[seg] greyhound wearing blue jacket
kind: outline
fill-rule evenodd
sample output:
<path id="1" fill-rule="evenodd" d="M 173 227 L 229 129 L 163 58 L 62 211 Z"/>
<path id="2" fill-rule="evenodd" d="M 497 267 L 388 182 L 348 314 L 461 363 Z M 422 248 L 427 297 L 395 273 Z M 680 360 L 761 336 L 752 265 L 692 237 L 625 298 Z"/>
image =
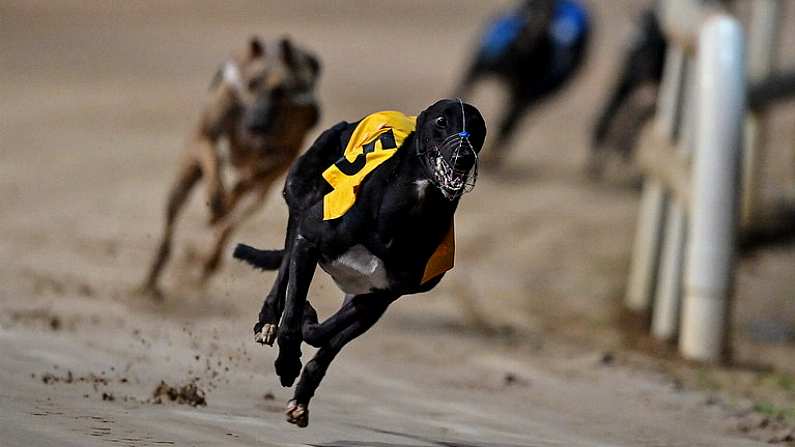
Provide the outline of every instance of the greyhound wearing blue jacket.
<path id="1" fill-rule="evenodd" d="M 588 46 L 591 25 L 587 10 L 577 0 L 521 0 L 517 5 L 491 21 L 482 35 L 473 58 L 456 90 L 456 96 L 466 97 L 479 80 L 491 76 L 500 80 L 507 90 L 507 103 L 499 122 L 496 139 L 486 158 L 489 165 L 501 162 L 507 152 L 509 141 L 517 125 L 526 113 L 563 88 L 573 79 L 583 64 Z"/>

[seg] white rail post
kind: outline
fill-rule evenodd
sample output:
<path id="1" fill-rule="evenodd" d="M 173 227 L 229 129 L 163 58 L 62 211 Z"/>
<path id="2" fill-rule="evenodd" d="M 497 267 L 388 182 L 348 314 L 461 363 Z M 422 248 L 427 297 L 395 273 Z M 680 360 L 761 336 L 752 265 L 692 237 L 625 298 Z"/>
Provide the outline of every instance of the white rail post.
<path id="1" fill-rule="evenodd" d="M 658 267 L 662 231 L 665 215 L 666 196 L 664 185 L 659 179 L 649 176 L 644 181 L 631 262 L 625 304 L 628 309 L 637 313 L 648 313 L 651 309 Z M 685 54 L 681 47 L 672 44 L 667 53 L 665 69 L 656 118 L 657 131 L 666 139 L 670 140 L 676 138 L 681 108 Z"/>
<path id="2" fill-rule="evenodd" d="M 766 111 L 760 110 L 748 115 L 745 124 L 745 147 L 743 153 L 743 178 L 741 222 L 744 227 L 752 226 L 758 217 L 761 197 L 763 170 L 766 153 L 767 134 L 769 133 L 769 122 Z M 748 41 L 748 74 L 751 83 L 766 80 L 775 68 L 781 9 L 779 0 L 755 0 L 752 5 L 752 10 Z"/>
<path id="3" fill-rule="evenodd" d="M 734 248 L 738 211 L 739 166 L 746 95 L 743 30 L 737 20 L 725 14 L 716 14 L 706 20 L 699 37 L 698 52 L 698 85 L 696 150 L 694 156 L 693 176 L 685 283 L 680 351 L 684 357 L 695 360 L 712 362 L 722 360 L 726 353 L 727 329 L 729 322 L 729 298 L 733 288 L 734 264 Z"/>
<path id="4" fill-rule="evenodd" d="M 657 338 L 663 340 L 672 340 L 678 335 L 678 331 L 682 284 L 682 277 L 687 225 L 686 204 L 674 194 L 670 198 L 667 213 L 659 273 L 651 325 L 651 333 Z M 695 127 L 693 123 L 694 119 L 693 107 L 696 92 L 695 85 L 696 73 L 691 60 L 677 47 L 677 52 L 669 55 L 668 61 L 679 73 L 679 77 L 686 80 L 681 97 L 680 109 L 682 110 L 681 130 L 677 150 L 677 155 L 684 158 L 688 157 L 693 144 Z"/>
<path id="5" fill-rule="evenodd" d="M 661 235 L 661 227 L 664 218 L 665 192 L 662 182 L 655 178 L 647 178 L 644 182 L 635 236 L 625 303 L 626 308 L 637 313 L 647 313 L 651 309 L 653 289 L 656 276 Z"/>

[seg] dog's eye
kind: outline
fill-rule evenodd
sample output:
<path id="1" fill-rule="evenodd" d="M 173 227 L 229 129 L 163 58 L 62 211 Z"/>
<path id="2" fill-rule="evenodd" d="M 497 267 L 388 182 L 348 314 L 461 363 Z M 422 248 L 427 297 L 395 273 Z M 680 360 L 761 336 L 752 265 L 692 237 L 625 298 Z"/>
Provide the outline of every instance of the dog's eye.
<path id="1" fill-rule="evenodd" d="M 435 126 L 436 126 L 440 128 L 446 128 L 447 126 L 447 121 L 445 117 L 443 116 L 438 116 L 434 121 Z"/>

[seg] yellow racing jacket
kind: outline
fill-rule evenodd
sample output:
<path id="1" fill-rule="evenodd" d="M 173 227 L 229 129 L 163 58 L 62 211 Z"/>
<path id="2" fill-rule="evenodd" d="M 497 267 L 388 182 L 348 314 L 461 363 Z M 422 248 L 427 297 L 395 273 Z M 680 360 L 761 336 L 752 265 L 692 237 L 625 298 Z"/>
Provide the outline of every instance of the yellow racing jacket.
<path id="1" fill-rule="evenodd" d="M 331 220 L 341 217 L 354 205 L 360 185 L 368 175 L 397 152 L 405 140 L 416 129 L 416 117 L 408 116 L 396 111 L 383 111 L 371 114 L 361 120 L 353 132 L 340 160 L 325 170 L 322 174 L 323 178 L 332 186 L 333 190 L 325 195 L 323 205 L 323 220 Z M 424 283 L 453 268 L 455 249 L 455 242 L 453 224 L 449 232 L 427 263 L 421 283 Z"/>

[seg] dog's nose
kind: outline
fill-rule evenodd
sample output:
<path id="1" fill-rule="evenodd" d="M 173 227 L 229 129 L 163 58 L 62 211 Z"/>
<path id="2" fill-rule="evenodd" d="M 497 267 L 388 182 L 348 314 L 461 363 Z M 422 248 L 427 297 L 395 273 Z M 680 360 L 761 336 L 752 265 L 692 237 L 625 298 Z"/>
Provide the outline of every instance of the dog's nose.
<path id="1" fill-rule="evenodd" d="M 269 132 L 273 126 L 273 121 L 270 110 L 257 110 L 255 109 L 250 112 L 244 124 L 245 124 L 247 130 L 254 133 L 262 133 Z"/>
<path id="2" fill-rule="evenodd" d="M 247 130 L 253 133 L 264 133 L 270 130 L 271 126 L 270 121 L 260 120 L 252 120 L 246 124 Z"/>
<path id="3" fill-rule="evenodd" d="M 470 170 L 476 161 L 475 153 L 471 150 L 461 150 L 454 159 L 454 169 L 460 172 L 462 172 Z"/>
<path id="4" fill-rule="evenodd" d="M 247 112 L 244 121 L 244 123 L 248 131 L 258 133 L 269 132 L 273 126 L 273 104 L 267 99 L 259 98 Z"/>

